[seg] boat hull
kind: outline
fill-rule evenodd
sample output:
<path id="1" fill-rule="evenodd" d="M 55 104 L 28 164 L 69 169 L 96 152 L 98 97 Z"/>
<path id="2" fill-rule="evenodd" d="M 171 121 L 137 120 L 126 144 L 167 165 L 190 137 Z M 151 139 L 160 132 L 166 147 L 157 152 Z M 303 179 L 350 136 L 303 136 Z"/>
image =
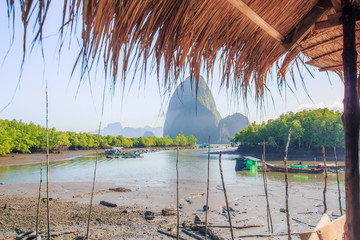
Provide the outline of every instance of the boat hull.
<path id="1" fill-rule="evenodd" d="M 288 173 L 297 173 L 314 174 L 318 174 L 323 173 L 324 169 L 325 168 L 319 167 L 299 168 L 287 167 Z M 269 171 L 276 172 L 285 172 L 285 167 L 283 166 L 278 166 L 271 164 L 266 163 L 266 167 Z"/>

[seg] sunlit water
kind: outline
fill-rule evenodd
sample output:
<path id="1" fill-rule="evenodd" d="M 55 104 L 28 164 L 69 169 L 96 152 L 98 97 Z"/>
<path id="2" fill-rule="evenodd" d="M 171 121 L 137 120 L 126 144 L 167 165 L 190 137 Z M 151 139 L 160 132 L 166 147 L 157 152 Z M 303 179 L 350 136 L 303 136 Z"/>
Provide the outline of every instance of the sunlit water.
<path id="1" fill-rule="evenodd" d="M 144 181 L 158 183 L 165 183 L 167 181 L 176 179 L 176 150 L 143 154 L 143 158 L 115 159 L 109 159 L 105 158 L 104 154 L 99 155 L 96 177 L 97 181 L 111 181 L 115 183 L 126 181 L 132 181 L 140 182 Z M 91 155 L 75 158 L 71 160 L 52 162 L 50 164 L 50 182 L 77 182 L 92 181 L 94 170 L 96 155 Z M 205 148 L 195 150 L 180 150 L 179 161 L 179 167 L 180 179 L 193 180 L 205 180 L 207 175 L 207 162 L 208 156 Z M 25 165 L 0 167 L 0 181 L 7 184 L 34 183 L 39 182 L 40 176 L 40 164 L 29 164 Z M 240 181 L 243 182 L 258 183 L 263 181 L 262 172 L 253 172 L 247 171 L 239 172 L 235 172 L 235 162 L 236 155 L 229 155 L 223 154 L 222 159 L 222 167 L 226 182 L 230 184 L 235 184 Z M 318 185 L 323 185 L 324 179 L 323 174 L 308 175 L 304 174 L 289 174 L 289 181 L 311 186 Z M 210 159 L 210 179 L 220 179 L 218 154 L 211 154 Z M 280 182 L 284 181 L 284 173 L 267 173 L 268 181 Z M 336 184 L 336 174 L 330 174 L 328 180 L 330 185 Z M 46 176 L 46 168 L 44 164 L 43 174 Z M 343 182 L 343 175 L 340 175 L 340 181 Z"/>

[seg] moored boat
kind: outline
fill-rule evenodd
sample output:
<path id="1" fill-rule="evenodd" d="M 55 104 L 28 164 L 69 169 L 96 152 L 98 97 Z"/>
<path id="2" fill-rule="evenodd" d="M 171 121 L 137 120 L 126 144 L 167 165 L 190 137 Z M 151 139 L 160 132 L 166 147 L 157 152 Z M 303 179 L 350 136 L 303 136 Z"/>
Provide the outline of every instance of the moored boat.
<path id="1" fill-rule="evenodd" d="M 105 154 L 106 158 L 119 158 L 121 155 L 121 151 L 119 151 L 123 148 L 121 147 L 113 147 L 110 149 L 105 149 Z"/>
<path id="2" fill-rule="evenodd" d="M 288 173 L 298 173 L 315 174 L 319 174 L 323 172 L 324 170 L 325 169 L 321 166 L 316 166 L 314 167 L 306 165 L 292 165 L 287 167 L 288 171 Z M 264 164 L 266 164 L 266 168 L 270 171 L 277 172 L 285 172 L 285 167 L 283 166 L 275 165 L 267 163 Z"/>
<path id="3" fill-rule="evenodd" d="M 262 161 L 261 160 L 250 156 L 244 156 L 246 157 L 236 158 L 236 160 L 235 171 L 252 170 L 254 170 L 258 168 L 257 163 L 258 162 Z"/>

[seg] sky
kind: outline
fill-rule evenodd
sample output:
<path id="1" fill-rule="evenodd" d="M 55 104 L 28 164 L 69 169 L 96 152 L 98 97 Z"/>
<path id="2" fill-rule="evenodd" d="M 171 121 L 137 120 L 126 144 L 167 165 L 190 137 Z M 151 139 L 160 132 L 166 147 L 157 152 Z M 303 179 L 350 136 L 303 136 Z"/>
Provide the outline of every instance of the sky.
<path id="1" fill-rule="evenodd" d="M 61 22 L 60 15 L 55 12 L 63 6 L 55 6 L 61 1 L 53 1 L 54 6 L 50 8 L 49 17 L 45 27 L 43 45 L 44 59 L 42 55 L 41 47 L 37 44 L 31 49 L 31 34 L 27 41 L 27 50 L 22 72 L 20 71 L 23 53 L 23 29 L 18 10 L 15 20 L 14 31 L 7 18 L 5 1 L 0 1 L 0 8 L 0 81 L 0 119 L 15 119 L 27 123 L 32 122 L 45 127 L 46 121 L 46 79 L 48 83 L 49 109 L 49 126 L 62 131 L 88 132 L 98 129 L 100 120 L 105 127 L 108 123 L 120 122 L 125 127 L 163 126 L 169 97 L 169 93 L 159 90 L 156 73 L 146 73 L 146 85 L 137 74 L 134 83 L 130 84 L 131 76 L 128 80 L 123 89 L 120 83 L 112 87 L 111 78 L 105 78 L 103 68 L 101 64 L 90 73 L 90 80 L 80 81 L 80 74 L 77 68 L 71 77 L 71 73 L 79 51 L 79 45 L 76 38 L 72 38 L 71 42 L 66 39 L 62 52 L 58 52 L 59 46 L 58 29 Z M 304 68 L 302 72 L 307 91 L 302 86 L 299 76 L 296 80 L 296 88 L 290 83 L 293 92 L 289 89 L 280 93 L 275 79 L 268 85 L 270 94 L 266 94 L 263 107 L 259 108 L 251 95 L 245 103 L 240 94 L 237 98 L 231 91 L 220 87 L 218 67 L 215 65 L 213 77 L 209 79 L 209 85 L 215 100 L 219 113 L 223 118 L 234 113 L 239 112 L 248 117 L 251 122 L 276 118 L 280 115 L 289 111 L 296 112 L 301 110 L 327 107 L 334 110 L 342 110 L 342 103 L 344 91 L 342 82 L 336 74 L 319 72 L 314 68 L 310 68 L 314 78 Z M 104 109 L 102 114 L 102 106 L 104 96 Z"/>

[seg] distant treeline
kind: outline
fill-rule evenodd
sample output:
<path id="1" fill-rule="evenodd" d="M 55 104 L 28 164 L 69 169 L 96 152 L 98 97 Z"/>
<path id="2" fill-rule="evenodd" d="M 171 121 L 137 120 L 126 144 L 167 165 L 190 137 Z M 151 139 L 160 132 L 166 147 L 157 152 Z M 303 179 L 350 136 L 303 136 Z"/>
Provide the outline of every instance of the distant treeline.
<path id="1" fill-rule="evenodd" d="M 40 126 L 33 123 L 28 124 L 15 120 L 0 120 L 0 155 L 4 155 L 10 153 L 26 153 L 41 152 L 46 150 L 46 128 Z M 173 140 L 168 136 L 166 136 L 161 138 L 155 137 L 126 138 L 122 136 L 100 136 L 99 143 L 99 148 L 104 148 L 113 146 L 134 147 L 167 146 L 180 146 L 195 145 L 198 141 L 193 135 L 185 137 L 181 131 Z M 61 150 L 90 149 L 97 147 L 98 136 L 93 134 L 57 131 L 54 127 L 49 130 L 49 150 L 52 152 L 56 152 Z"/>
<path id="2" fill-rule="evenodd" d="M 342 113 L 330 111 L 329 109 L 325 108 L 326 109 L 306 110 L 295 114 L 291 112 L 280 116 L 278 119 L 270 120 L 266 123 L 264 122 L 260 124 L 253 123 L 239 133 L 236 134 L 234 138 L 229 140 L 235 144 L 254 145 L 254 146 L 264 142 L 269 145 L 275 148 L 284 148 L 287 141 L 290 125 L 292 128 L 292 132 L 291 136 L 290 147 L 294 149 L 309 149 L 323 146 L 330 147 L 344 148 L 344 134 L 342 121 L 341 119 Z"/>

